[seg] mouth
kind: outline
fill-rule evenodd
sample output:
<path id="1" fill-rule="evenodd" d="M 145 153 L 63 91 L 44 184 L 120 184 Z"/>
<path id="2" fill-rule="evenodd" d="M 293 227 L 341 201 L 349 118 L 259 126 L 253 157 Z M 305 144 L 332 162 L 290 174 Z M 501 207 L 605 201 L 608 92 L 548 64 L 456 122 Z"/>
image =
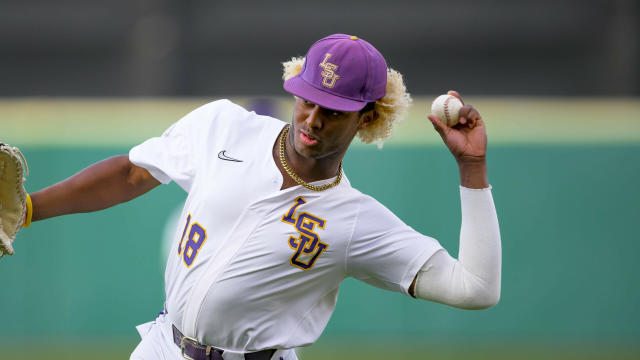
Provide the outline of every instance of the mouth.
<path id="1" fill-rule="evenodd" d="M 317 144 L 318 144 L 319 140 L 313 136 L 306 133 L 302 131 L 300 131 L 300 139 L 305 145 L 309 146 L 313 146 Z"/>

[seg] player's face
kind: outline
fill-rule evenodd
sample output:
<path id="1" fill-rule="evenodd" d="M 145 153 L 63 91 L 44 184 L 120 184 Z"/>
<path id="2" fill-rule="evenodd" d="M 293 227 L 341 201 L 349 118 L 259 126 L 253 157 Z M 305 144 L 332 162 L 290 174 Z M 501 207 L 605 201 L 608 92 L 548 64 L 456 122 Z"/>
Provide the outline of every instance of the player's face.
<path id="1" fill-rule="evenodd" d="M 297 97 L 293 115 L 292 128 L 289 135 L 293 137 L 296 152 L 303 157 L 318 159 L 334 157 L 341 159 L 358 130 L 368 125 L 373 111 L 362 113 L 358 111 L 354 112 L 345 112 L 328 109 Z"/>

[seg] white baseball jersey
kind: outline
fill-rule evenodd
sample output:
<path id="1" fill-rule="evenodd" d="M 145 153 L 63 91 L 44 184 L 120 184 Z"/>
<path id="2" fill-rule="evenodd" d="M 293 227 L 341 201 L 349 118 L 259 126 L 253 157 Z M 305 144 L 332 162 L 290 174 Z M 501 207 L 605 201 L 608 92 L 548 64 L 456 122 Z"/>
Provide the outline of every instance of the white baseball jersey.
<path id="1" fill-rule="evenodd" d="M 340 284 L 346 277 L 354 277 L 381 288 L 408 294 L 408 288 L 420 268 L 442 246 L 435 240 L 416 232 L 374 199 L 352 188 L 345 175 L 338 186 L 321 192 L 315 192 L 298 185 L 281 191 L 283 178 L 272 156 L 273 146 L 285 123 L 279 120 L 249 112 L 227 100 L 220 100 L 200 107 L 173 125 L 160 137 L 150 139 L 130 150 L 130 161 L 145 168 L 163 184 L 173 180 L 186 191 L 188 195 L 166 267 L 166 303 L 169 319 L 187 336 L 193 337 L 202 343 L 230 351 L 245 352 L 274 348 L 287 349 L 313 344 L 324 329 L 334 309 Z M 318 184 L 331 182 L 336 178 L 313 183 Z"/>

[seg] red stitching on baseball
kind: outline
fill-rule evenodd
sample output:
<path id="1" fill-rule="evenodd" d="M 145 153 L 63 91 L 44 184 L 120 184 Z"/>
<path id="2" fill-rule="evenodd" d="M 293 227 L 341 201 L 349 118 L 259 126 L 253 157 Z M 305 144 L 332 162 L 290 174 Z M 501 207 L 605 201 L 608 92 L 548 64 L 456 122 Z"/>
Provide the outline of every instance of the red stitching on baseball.
<path id="1" fill-rule="evenodd" d="M 449 96 L 445 99 L 444 106 L 444 111 L 446 119 L 447 126 L 449 124 L 451 120 L 450 119 L 449 111 L 448 106 L 450 99 L 451 101 L 451 96 Z"/>

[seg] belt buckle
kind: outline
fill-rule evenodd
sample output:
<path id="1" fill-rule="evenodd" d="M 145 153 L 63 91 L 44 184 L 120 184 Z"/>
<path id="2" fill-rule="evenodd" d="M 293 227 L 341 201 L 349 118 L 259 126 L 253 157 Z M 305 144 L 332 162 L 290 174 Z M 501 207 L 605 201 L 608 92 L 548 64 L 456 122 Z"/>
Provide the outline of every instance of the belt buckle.
<path id="1" fill-rule="evenodd" d="M 185 354 L 185 342 L 191 343 L 196 347 L 200 345 L 198 341 L 194 338 L 183 336 L 180 342 L 181 355 L 186 359 L 189 360 L 196 360 Z"/>

